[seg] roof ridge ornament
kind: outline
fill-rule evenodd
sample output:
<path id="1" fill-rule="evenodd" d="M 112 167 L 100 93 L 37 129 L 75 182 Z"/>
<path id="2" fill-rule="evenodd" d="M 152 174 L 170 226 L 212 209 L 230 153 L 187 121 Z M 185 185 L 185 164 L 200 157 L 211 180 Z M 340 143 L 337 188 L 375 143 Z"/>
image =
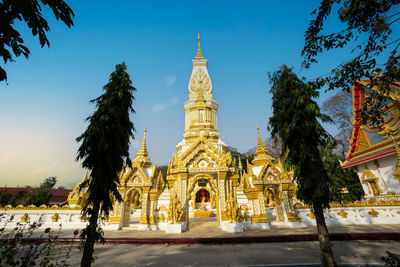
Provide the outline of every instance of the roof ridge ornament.
<path id="1" fill-rule="evenodd" d="M 204 59 L 204 58 L 202 54 L 200 42 L 200 34 L 198 31 L 198 33 L 197 40 L 198 38 L 197 50 L 196 54 L 195 59 Z"/>

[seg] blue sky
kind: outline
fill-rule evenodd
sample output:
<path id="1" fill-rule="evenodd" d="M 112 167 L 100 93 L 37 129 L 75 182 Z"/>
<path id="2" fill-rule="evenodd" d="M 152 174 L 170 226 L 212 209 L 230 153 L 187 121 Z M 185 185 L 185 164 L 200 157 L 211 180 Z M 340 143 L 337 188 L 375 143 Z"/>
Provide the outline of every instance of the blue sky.
<path id="1" fill-rule="evenodd" d="M 147 127 L 147 143 L 151 161 L 166 164 L 175 150 L 175 145 L 182 139 L 184 130 L 184 112 L 182 104 L 187 100 L 187 86 L 191 71 L 191 60 L 195 55 L 197 40 L 197 32 L 200 32 L 203 54 L 208 60 L 208 68 L 213 84 L 214 99 L 219 103 L 218 123 L 222 141 L 243 153 L 256 145 L 256 126 L 260 125 L 263 138 L 267 137 L 267 121 L 272 112 L 267 74 L 276 70 L 284 63 L 300 71 L 301 61 L 301 51 L 304 44 L 304 33 L 311 18 L 310 12 L 318 6 L 319 1 L 114 1 L 91 1 L 71 0 L 67 2 L 75 12 L 74 26 L 70 29 L 55 20 L 49 10 L 44 10 L 52 30 L 48 35 L 51 44 L 50 48 L 41 48 L 38 42 L 23 25 L 18 24 L 24 39 L 31 51 L 29 61 L 21 57 L 4 67 L 8 73 L 8 85 L 0 83 L 0 176 L 1 186 L 36 185 L 49 176 L 58 176 L 58 185 L 73 186 L 84 174 L 79 162 L 74 161 L 78 145 L 74 140 L 88 127 L 84 119 L 94 111 L 94 106 L 88 101 L 100 95 L 115 65 L 125 61 L 136 89 L 134 105 L 136 112 L 132 117 L 136 130 L 136 141 L 132 142 L 130 151 L 133 158 L 143 135 L 143 129 Z M 312 78 L 328 71 L 332 66 L 346 59 L 344 53 L 338 51 L 321 56 L 321 63 L 299 74 Z M 333 93 L 323 94 L 320 103 Z M 335 20 L 329 26 L 336 28 Z"/>

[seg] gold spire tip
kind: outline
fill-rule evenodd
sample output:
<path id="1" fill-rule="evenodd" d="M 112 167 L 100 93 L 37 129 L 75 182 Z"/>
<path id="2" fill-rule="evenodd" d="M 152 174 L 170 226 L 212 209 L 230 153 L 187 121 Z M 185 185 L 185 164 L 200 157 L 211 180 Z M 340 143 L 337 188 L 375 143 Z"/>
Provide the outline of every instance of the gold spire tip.
<path id="1" fill-rule="evenodd" d="M 196 54 L 195 59 L 204 59 L 204 58 L 202 54 L 200 42 L 200 34 L 198 31 L 198 33 L 197 40 L 198 38 L 197 50 Z"/>

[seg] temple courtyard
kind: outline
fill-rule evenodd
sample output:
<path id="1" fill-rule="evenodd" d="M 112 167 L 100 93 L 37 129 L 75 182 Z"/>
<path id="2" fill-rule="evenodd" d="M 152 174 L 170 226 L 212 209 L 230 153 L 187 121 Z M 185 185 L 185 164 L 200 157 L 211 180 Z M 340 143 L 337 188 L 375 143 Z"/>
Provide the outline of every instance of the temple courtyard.
<path id="1" fill-rule="evenodd" d="M 95 261 L 94 266 L 286 266 L 320 266 L 319 250 L 318 242 L 290 242 L 286 243 L 273 243 L 209 245 L 133 245 L 129 244 L 107 245 L 98 245 L 95 249 Z M 339 266 L 382 266 L 382 262 L 378 261 L 380 257 L 386 254 L 386 250 L 394 252 L 399 252 L 399 243 L 391 241 L 342 241 L 338 242 L 333 242 L 333 250 Z M 71 262 L 71 266 L 78 266 L 80 261 L 81 254 L 76 250 L 72 252 Z"/>
<path id="2" fill-rule="evenodd" d="M 312 239 L 316 233 L 316 227 L 309 227 L 297 229 L 283 228 L 275 228 L 263 230 L 251 230 L 240 233 L 227 233 L 220 228 L 217 222 L 204 219 L 197 221 L 191 221 L 188 231 L 178 234 L 168 234 L 161 230 L 151 231 L 141 231 L 125 228 L 119 231 L 105 231 L 105 237 L 108 242 L 104 245 L 96 244 L 95 251 L 96 260 L 94 266 L 285 266 L 295 266 L 299 264 L 303 266 L 319 266 L 320 261 L 319 246 L 317 241 L 303 241 Z M 373 227 L 364 225 L 334 226 L 328 227 L 333 240 L 333 248 L 337 262 L 343 266 L 383 266 L 380 257 L 386 255 L 386 250 L 399 255 L 400 225 L 374 225 Z M 81 254 L 78 249 L 72 249 L 70 262 L 71 266 L 79 265 Z M 73 237 L 73 232 L 69 230 L 61 230 L 59 237 L 68 239 Z"/>

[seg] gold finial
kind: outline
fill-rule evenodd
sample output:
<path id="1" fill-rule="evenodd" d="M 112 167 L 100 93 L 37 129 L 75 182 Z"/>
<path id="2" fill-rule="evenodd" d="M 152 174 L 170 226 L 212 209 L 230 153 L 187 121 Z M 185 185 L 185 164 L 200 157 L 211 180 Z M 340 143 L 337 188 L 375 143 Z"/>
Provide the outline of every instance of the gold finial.
<path id="1" fill-rule="evenodd" d="M 146 144 L 146 134 L 147 130 L 145 129 L 144 129 L 144 134 L 141 145 L 139 149 L 139 150 L 136 155 L 138 156 L 136 157 L 142 157 L 147 158 L 148 156 L 148 154 Z"/>
<path id="2" fill-rule="evenodd" d="M 200 33 L 198 33 L 198 35 L 197 40 L 198 38 L 197 52 L 195 58 L 196 59 L 204 59 L 203 55 L 202 54 L 200 42 Z"/>
<path id="3" fill-rule="evenodd" d="M 239 154 L 238 159 L 238 166 L 239 170 L 242 170 L 243 168 L 240 156 Z"/>
<path id="4" fill-rule="evenodd" d="M 256 157 L 258 156 L 265 155 L 267 154 L 267 150 L 264 145 L 261 138 L 259 130 L 259 126 L 257 124 L 258 139 L 256 153 Z"/>

